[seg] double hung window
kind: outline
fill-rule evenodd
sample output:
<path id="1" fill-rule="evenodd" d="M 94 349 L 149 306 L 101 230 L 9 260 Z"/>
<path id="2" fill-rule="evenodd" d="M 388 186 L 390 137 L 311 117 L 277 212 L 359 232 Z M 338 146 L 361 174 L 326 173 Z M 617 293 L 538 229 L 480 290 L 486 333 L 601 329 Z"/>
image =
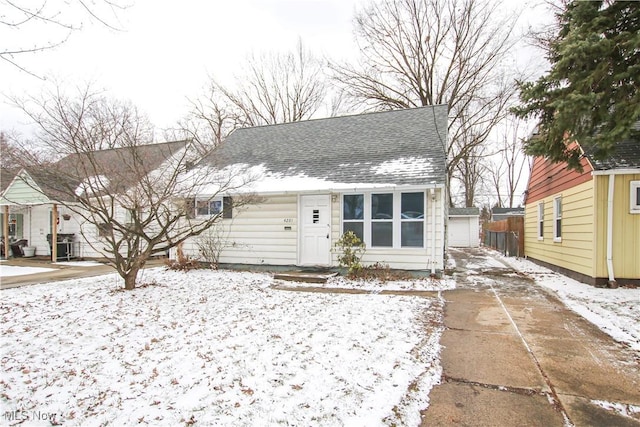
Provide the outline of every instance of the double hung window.
<path id="1" fill-rule="evenodd" d="M 360 194 L 356 194 L 354 195 L 344 195 L 343 202 L 343 233 L 351 231 L 362 241 L 364 241 L 364 195 Z"/>
<path id="2" fill-rule="evenodd" d="M 386 193 L 382 194 L 371 194 L 371 247 L 393 247 L 393 193 Z"/>
<path id="3" fill-rule="evenodd" d="M 540 202 L 538 205 L 538 240 L 543 240 L 544 236 L 544 202 Z"/>
<path id="4" fill-rule="evenodd" d="M 562 238 L 562 199 L 563 198 L 559 197 L 554 199 L 554 241 L 560 242 Z"/>
<path id="5" fill-rule="evenodd" d="M 196 215 L 200 217 L 205 216 L 212 216 L 218 214 L 222 211 L 222 199 L 196 199 Z"/>

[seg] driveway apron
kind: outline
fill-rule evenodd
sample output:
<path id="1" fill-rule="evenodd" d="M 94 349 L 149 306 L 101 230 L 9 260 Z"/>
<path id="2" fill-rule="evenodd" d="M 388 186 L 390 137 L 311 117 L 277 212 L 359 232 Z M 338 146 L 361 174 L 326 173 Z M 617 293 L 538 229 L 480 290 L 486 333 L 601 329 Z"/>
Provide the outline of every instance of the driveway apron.
<path id="1" fill-rule="evenodd" d="M 458 425 L 469 426 L 640 426 L 640 354 L 615 341 L 596 327 L 565 307 L 551 292 L 537 285 L 530 279 L 518 273 L 483 249 L 454 249 L 452 254 L 456 262 L 457 289 L 443 292 L 445 300 L 444 330 L 441 341 L 443 347 L 441 358 L 443 373 L 440 384 L 431 389 L 429 407 L 422 413 L 422 426 Z"/>

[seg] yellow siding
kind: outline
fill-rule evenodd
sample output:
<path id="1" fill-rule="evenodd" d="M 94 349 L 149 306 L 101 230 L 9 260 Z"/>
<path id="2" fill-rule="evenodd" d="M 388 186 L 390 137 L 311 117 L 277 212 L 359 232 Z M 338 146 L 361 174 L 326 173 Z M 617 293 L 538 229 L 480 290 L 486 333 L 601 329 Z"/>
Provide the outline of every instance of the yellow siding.
<path id="1" fill-rule="evenodd" d="M 593 277 L 594 273 L 594 237 L 595 221 L 593 213 L 593 181 L 589 181 L 572 188 L 547 197 L 543 200 L 528 204 L 525 208 L 525 252 L 526 256 L 584 274 Z M 556 243 L 553 238 L 554 213 L 553 208 L 554 198 L 562 196 L 562 241 Z M 544 200 L 544 240 L 538 240 L 538 204 Z"/>
<path id="2" fill-rule="evenodd" d="M 640 214 L 630 214 L 630 182 L 640 180 L 640 174 L 615 175 L 613 217 L 613 250 L 612 254 L 615 278 L 640 279 Z M 596 175 L 595 179 L 596 207 L 596 216 L 598 220 L 598 225 L 596 233 L 597 239 L 596 251 L 597 255 L 596 270 L 597 277 L 608 277 L 606 262 L 606 248 L 607 208 L 609 175 Z"/>

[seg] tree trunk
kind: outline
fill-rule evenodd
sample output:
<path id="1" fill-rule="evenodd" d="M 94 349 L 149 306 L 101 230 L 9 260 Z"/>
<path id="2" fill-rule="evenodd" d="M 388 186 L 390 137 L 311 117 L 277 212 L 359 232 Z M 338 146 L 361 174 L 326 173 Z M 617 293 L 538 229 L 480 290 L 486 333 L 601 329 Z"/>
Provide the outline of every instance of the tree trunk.
<path id="1" fill-rule="evenodd" d="M 123 277 L 125 281 L 125 290 L 132 290 L 135 288 L 136 284 L 137 275 L 140 268 L 136 266 L 131 268 L 128 273 L 126 273 Z"/>

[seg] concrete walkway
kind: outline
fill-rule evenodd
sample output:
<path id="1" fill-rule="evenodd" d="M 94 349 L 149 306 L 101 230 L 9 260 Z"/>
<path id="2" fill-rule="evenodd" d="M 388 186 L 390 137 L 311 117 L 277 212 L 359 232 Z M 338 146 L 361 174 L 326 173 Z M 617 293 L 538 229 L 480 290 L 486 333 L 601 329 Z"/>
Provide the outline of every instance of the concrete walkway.
<path id="1" fill-rule="evenodd" d="M 22 267 L 34 267 L 54 269 L 54 271 L 50 271 L 16 276 L 0 277 L 0 289 L 6 289 L 49 282 L 58 281 L 97 276 L 117 272 L 113 267 L 105 264 L 97 266 L 69 265 L 64 265 L 57 263 L 52 263 L 49 259 L 35 258 L 14 258 L 6 261 L 2 261 L 2 265 Z M 150 268 L 164 265 L 164 260 L 160 259 L 151 259 L 146 263 L 145 268 Z"/>
<path id="2" fill-rule="evenodd" d="M 640 407 L 640 354 L 616 342 L 593 325 L 568 309 L 551 293 L 536 285 L 529 279 L 518 275 L 506 265 L 478 270 L 480 258 L 486 259 L 487 253 L 481 250 L 455 251 L 458 275 L 458 289 L 442 292 L 446 301 L 444 323 L 446 328 L 441 338 L 443 374 L 441 384 L 432 388 L 429 407 L 422 415 L 422 426 L 640 426 L 640 414 L 631 407 Z M 604 409 L 603 406 L 616 407 L 618 410 Z"/>

